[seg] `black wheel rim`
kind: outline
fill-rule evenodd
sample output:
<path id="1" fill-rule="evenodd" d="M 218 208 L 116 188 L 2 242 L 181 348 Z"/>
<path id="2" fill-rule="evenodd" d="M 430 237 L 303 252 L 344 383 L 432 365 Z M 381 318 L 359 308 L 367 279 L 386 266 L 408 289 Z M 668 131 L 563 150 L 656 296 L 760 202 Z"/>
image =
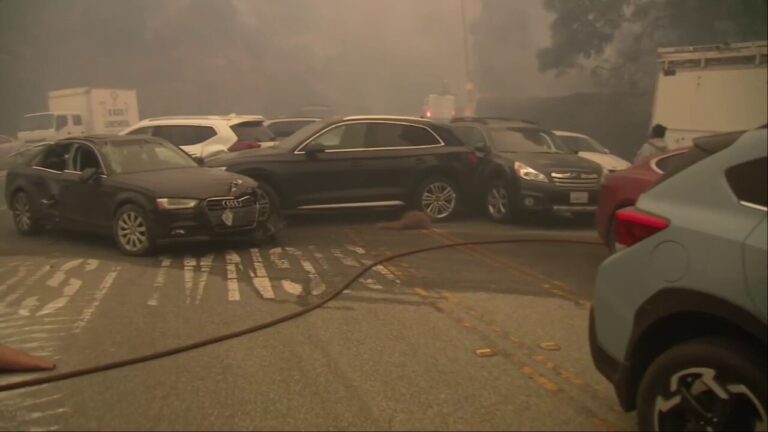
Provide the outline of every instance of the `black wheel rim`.
<path id="1" fill-rule="evenodd" d="M 506 188 L 500 185 L 496 185 L 489 189 L 487 196 L 487 208 L 490 215 L 497 219 L 505 218 L 508 213 L 509 209 L 509 197 Z"/>

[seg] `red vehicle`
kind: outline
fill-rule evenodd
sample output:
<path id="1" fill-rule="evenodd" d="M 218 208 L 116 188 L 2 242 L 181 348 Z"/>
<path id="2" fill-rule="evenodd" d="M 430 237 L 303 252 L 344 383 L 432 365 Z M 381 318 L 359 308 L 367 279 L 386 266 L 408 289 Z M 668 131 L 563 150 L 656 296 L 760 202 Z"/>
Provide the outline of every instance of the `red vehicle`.
<path id="1" fill-rule="evenodd" d="M 609 248 L 612 252 L 616 251 L 615 233 L 613 228 L 615 213 L 622 208 L 634 205 L 640 195 L 649 189 L 679 157 L 687 152 L 688 148 L 674 149 L 664 154 L 637 164 L 629 168 L 608 174 L 604 177 L 599 194 L 598 205 L 596 216 L 597 231 L 601 239 Z"/>

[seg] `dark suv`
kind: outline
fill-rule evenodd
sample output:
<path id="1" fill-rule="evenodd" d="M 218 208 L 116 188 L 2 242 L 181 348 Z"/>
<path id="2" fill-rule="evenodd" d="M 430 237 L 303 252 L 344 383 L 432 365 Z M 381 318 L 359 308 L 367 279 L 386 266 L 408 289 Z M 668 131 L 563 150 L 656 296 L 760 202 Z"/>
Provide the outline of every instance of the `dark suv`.
<path id="1" fill-rule="evenodd" d="M 210 160 L 207 166 L 223 168 L 258 180 L 260 206 L 271 210 L 262 214 L 267 218 L 279 208 L 285 210 L 302 210 L 401 206 L 409 205 L 425 212 L 434 220 L 447 219 L 456 213 L 461 199 L 473 176 L 478 159 L 474 151 L 463 144 L 449 128 L 424 119 L 405 117 L 379 116 L 329 118 L 309 125 L 271 148 L 227 154 Z"/>
<path id="2" fill-rule="evenodd" d="M 481 191 L 486 212 L 491 219 L 500 222 L 506 221 L 522 211 L 550 211 L 593 214 L 597 207 L 597 193 L 603 169 L 594 162 L 581 158 L 561 144 L 554 133 L 528 121 L 496 118 L 473 118 L 461 117 L 452 119 L 451 125 L 456 134 L 480 156 L 480 162 L 473 186 Z"/>

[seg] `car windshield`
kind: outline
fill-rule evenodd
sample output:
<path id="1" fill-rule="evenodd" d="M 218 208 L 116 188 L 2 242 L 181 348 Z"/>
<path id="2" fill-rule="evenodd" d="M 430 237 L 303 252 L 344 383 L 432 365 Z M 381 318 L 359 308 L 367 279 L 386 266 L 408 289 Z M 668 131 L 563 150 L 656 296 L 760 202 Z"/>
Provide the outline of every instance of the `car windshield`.
<path id="1" fill-rule="evenodd" d="M 507 152 L 512 153 L 564 153 L 568 152 L 558 140 L 554 134 L 541 129 L 529 128 L 505 127 L 496 127 L 490 129 L 490 134 L 492 138 L 492 144 L 495 150 L 503 153 Z"/>
<path id="2" fill-rule="evenodd" d="M 108 143 L 102 150 L 105 162 L 110 173 L 121 174 L 127 174 L 151 171 L 195 167 L 199 165 L 183 151 L 171 144 L 157 139 L 148 140 L 114 141 Z"/>
<path id="3" fill-rule="evenodd" d="M 586 136 L 570 135 L 556 135 L 562 144 L 572 151 L 577 152 L 590 152 L 607 153 L 606 149 L 600 145 L 597 141 Z"/>

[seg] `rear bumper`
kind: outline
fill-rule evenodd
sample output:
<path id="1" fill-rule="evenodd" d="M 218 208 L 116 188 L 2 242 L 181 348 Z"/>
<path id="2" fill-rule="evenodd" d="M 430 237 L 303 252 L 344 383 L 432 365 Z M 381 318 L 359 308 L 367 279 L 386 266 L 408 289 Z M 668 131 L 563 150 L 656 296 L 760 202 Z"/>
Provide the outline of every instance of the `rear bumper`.
<path id="1" fill-rule="evenodd" d="M 630 411 L 634 408 L 634 395 L 630 395 L 630 365 L 611 356 L 605 349 L 601 347 L 597 338 L 594 313 L 593 309 L 590 309 L 589 320 L 589 344 L 592 360 L 595 367 L 612 385 L 615 393 L 623 410 Z"/>

